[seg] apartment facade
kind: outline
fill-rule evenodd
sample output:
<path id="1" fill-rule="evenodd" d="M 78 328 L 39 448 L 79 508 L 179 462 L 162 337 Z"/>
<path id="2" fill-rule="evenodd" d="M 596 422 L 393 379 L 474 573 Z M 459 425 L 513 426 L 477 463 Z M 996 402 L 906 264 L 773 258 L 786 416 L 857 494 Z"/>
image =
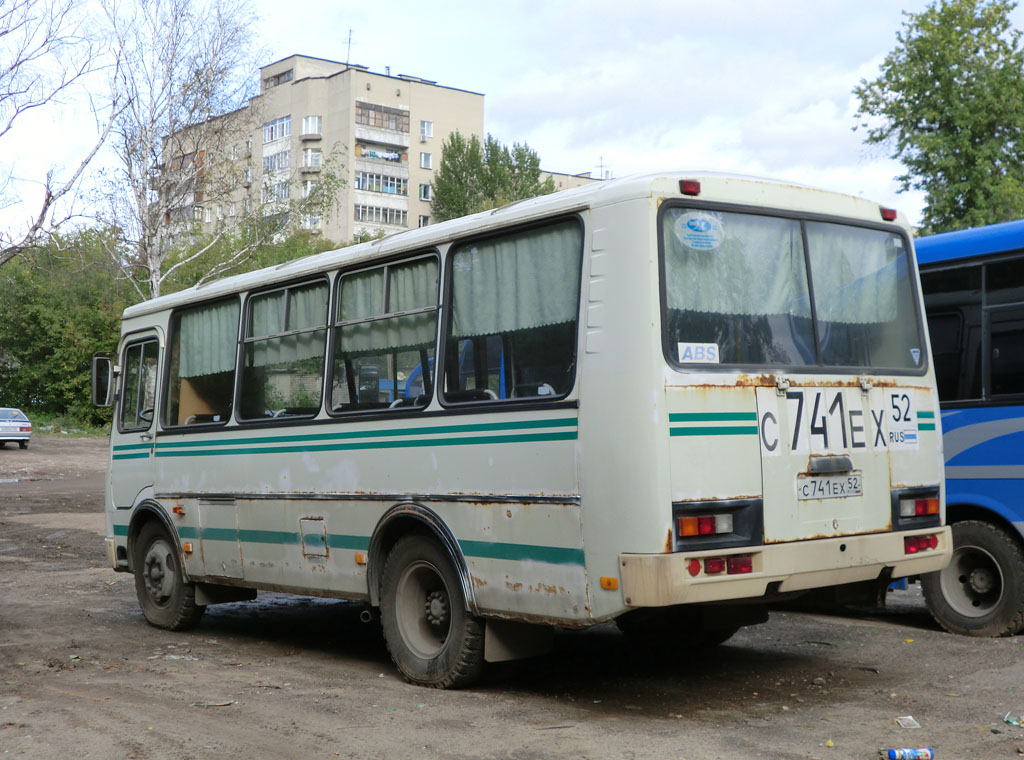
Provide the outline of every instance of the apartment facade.
<path id="1" fill-rule="evenodd" d="M 300 224 L 340 243 L 360 234 L 389 233 L 432 223 L 430 186 L 440 162 L 442 141 L 455 130 L 483 138 L 483 94 L 443 86 L 414 76 L 375 73 L 361 66 L 298 55 L 294 55 L 260 68 L 261 93 L 250 100 L 249 107 L 220 118 L 233 123 L 232 144 L 224 149 L 241 181 L 232 184 L 231 199 L 213 202 L 211 193 L 197 197 L 194 218 L 210 225 L 227 214 L 308 193 L 328 170 L 343 180 L 329 215 L 304 214 Z"/>

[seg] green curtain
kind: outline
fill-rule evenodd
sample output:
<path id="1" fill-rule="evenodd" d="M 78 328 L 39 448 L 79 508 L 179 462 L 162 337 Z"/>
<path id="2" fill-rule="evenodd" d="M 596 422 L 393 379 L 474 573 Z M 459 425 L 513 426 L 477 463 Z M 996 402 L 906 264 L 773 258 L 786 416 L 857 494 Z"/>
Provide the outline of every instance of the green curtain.
<path id="1" fill-rule="evenodd" d="M 582 230 L 576 221 L 568 221 L 552 226 L 521 232 L 461 248 L 452 258 L 452 334 L 456 337 L 494 334 L 574 321 L 577 315 L 582 246 Z"/>
<path id="2" fill-rule="evenodd" d="M 181 313 L 178 337 L 181 354 L 179 376 L 184 378 L 195 377 L 235 370 L 239 317 L 239 303 L 237 299 L 230 299 Z"/>
<path id="3" fill-rule="evenodd" d="M 325 351 L 327 306 L 329 289 L 325 282 L 275 292 L 253 298 L 251 308 L 251 336 L 273 336 L 280 333 L 298 330 L 307 330 L 301 333 L 267 338 L 248 342 L 246 366 L 257 367 L 281 364 L 322 357 Z M 284 306 L 286 297 L 289 302 L 286 325 Z"/>
<path id="4" fill-rule="evenodd" d="M 666 299 L 669 308 L 716 314 L 737 315 L 781 314 L 810 318 L 810 305 L 803 245 L 799 221 L 773 217 L 701 211 L 686 209 L 673 209 L 666 214 L 662 229 L 666 266 Z"/>
<path id="5" fill-rule="evenodd" d="M 910 291 L 907 280 L 907 267 L 899 264 L 906 261 L 906 253 L 901 239 L 887 232 L 837 224 L 808 222 L 807 231 L 817 314 L 819 321 L 864 324 L 890 322 L 896 319 L 898 298 L 902 294 L 909 298 Z"/>

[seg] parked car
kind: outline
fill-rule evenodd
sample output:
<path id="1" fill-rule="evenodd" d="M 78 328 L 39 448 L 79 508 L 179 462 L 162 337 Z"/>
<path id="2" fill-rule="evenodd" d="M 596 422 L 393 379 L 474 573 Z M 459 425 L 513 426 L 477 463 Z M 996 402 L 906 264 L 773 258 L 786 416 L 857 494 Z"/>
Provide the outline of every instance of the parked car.
<path id="1" fill-rule="evenodd" d="M 0 408 L 0 448 L 4 447 L 7 442 L 18 442 L 20 449 L 27 449 L 32 431 L 32 424 L 24 413 L 15 408 Z"/>

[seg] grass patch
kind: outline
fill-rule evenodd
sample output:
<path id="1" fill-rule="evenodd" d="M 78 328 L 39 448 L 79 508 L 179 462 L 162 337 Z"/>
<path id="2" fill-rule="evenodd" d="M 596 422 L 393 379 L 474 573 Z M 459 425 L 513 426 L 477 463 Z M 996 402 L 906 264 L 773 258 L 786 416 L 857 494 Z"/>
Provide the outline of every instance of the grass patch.
<path id="1" fill-rule="evenodd" d="M 48 415 L 44 413 L 33 413 L 29 415 L 33 426 L 33 433 L 65 435 L 72 437 L 92 437 L 109 435 L 111 427 L 110 423 L 99 425 L 64 415 Z"/>

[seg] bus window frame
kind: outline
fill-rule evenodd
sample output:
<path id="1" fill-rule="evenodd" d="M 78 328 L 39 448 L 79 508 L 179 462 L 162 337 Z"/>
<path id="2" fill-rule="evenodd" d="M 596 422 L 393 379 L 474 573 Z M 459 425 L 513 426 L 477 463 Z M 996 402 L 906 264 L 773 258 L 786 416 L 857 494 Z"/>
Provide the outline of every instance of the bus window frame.
<path id="1" fill-rule="evenodd" d="M 1024 259 L 1024 249 L 1013 250 L 966 256 L 925 264 L 921 270 L 921 275 L 940 272 L 952 272 L 978 267 L 981 275 L 981 297 L 979 302 L 963 302 L 952 305 L 944 304 L 939 314 L 944 314 L 954 309 L 963 316 L 963 308 L 968 305 L 975 306 L 980 310 L 979 328 L 980 332 L 980 395 L 976 397 L 949 399 L 941 402 L 943 408 L 958 409 L 991 406 L 1020 405 L 1024 400 L 1024 391 L 1008 394 L 993 394 L 991 380 L 991 361 L 992 313 L 1024 308 L 1024 301 L 990 304 L 988 296 L 988 267 L 992 264 L 997 264 L 1016 259 Z M 961 374 L 968 357 L 967 353 L 970 327 L 965 320 L 962 330 L 963 335 L 959 352 Z M 925 296 L 926 310 L 927 312 L 927 296 Z"/>
<path id="2" fill-rule="evenodd" d="M 917 377 L 927 375 L 931 362 L 930 352 L 923 349 L 929 346 L 918 265 L 911 238 L 902 226 L 830 214 L 807 213 L 769 207 L 673 197 L 665 199 L 658 209 L 655 225 L 658 252 L 659 326 L 663 355 L 668 366 L 676 372 L 685 373 L 694 371 L 732 373 L 753 371 L 786 374 L 887 375 Z M 800 222 L 815 343 L 815 353 L 819 363 L 794 365 L 711 363 L 679 363 L 675 357 L 676 346 L 669 339 L 665 324 L 667 304 L 665 251 L 662 227 L 664 217 L 670 210 L 679 208 L 718 211 L 795 220 Z M 812 275 L 809 263 L 810 252 L 807 245 L 807 234 L 804 222 L 815 222 L 844 225 L 896 234 L 903 240 L 905 254 L 912 269 L 911 286 L 911 300 L 917 319 L 918 344 L 922 350 L 922 363 L 917 369 L 834 365 L 822 364 Z"/>
<path id="3" fill-rule="evenodd" d="M 156 418 L 161 399 L 162 389 L 159 385 L 162 374 L 161 362 L 163 358 L 163 353 L 158 334 L 147 330 L 145 334 L 140 333 L 131 339 L 124 342 L 120 350 L 120 360 L 122 369 L 120 375 L 120 381 L 116 386 L 114 402 L 114 416 L 118 434 L 144 433 L 158 427 Z M 148 342 L 155 342 L 157 349 L 157 379 L 158 387 L 154 389 L 154 401 L 153 416 L 148 425 L 127 427 L 122 425 L 123 405 L 128 375 L 126 361 L 129 351 L 137 346 L 142 346 Z"/>
<path id="4" fill-rule="evenodd" d="M 435 397 L 438 347 L 443 308 L 441 290 L 443 278 L 443 257 L 438 247 L 430 247 L 396 253 L 380 259 L 364 260 L 335 271 L 328 315 L 328 342 L 322 404 L 322 410 L 332 419 L 375 416 L 388 419 L 404 416 L 422 415 Z M 344 324 L 382 320 L 387 318 L 427 312 L 432 310 L 437 314 L 434 339 L 434 368 L 430 374 L 431 390 L 423 405 L 386 408 L 335 410 L 330 397 L 334 386 L 337 339 L 337 329 Z M 387 313 L 364 319 L 342 322 L 338 319 L 341 300 L 342 282 L 345 277 L 379 269 L 384 271 L 387 278 L 387 268 L 433 257 L 438 267 L 437 295 L 434 307 L 425 307 L 401 312 Z M 390 280 L 385 278 L 385 292 L 388 296 Z"/>
<path id="5" fill-rule="evenodd" d="M 172 309 L 168 315 L 166 347 L 164 351 L 165 360 L 161 375 L 162 384 L 159 402 L 159 430 L 175 434 L 186 432 L 201 432 L 224 427 L 230 422 L 239 423 L 235 418 L 236 404 L 235 397 L 238 391 L 239 337 L 241 333 L 244 314 L 244 306 L 245 290 L 240 290 L 235 292 L 181 305 Z M 180 313 L 205 307 L 234 299 L 240 309 L 235 334 L 235 351 L 234 380 L 232 386 L 231 411 L 223 420 L 198 422 L 193 424 L 166 425 L 167 408 L 170 401 L 170 385 L 171 353 L 181 323 L 175 324 L 175 320 Z"/>
<path id="6" fill-rule="evenodd" d="M 272 425 L 304 422 L 317 418 L 324 409 L 325 401 L 328 352 L 331 341 L 331 311 L 333 300 L 332 290 L 333 286 L 330 273 L 326 271 L 293 280 L 272 284 L 257 290 L 245 291 L 242 301 L 236 353 L 236 365 L 231 417 L 238 425 L 247 427 L 268 423 Z M 242 391 L 242 373 L 244 368 L 246 343 L 265 340 L 271 337 L 278 338 L 306 332 L 313 332 L 323 328 L 326 342 L 320 381 L 321 385 L 321 396 L 319 409 L 314 414 L 292 415 L 284 415 L 280 417 L 261 417 L 245 418 L 240 416 Z M 325 322 L 322 328 L 288 331 L 284 333 L 250 339 L 247 333 L 252 299 L 279 291 L 287 291 L 320 283 L 326 284 L 328 289 Z M 288 315 L 288 300 L 286 300 L 286 322 Z"/>
<path id="7" fill-rule="evenodd" d="M 439 344 L 435 360 L 434 377 L 436 396 L 442 408 L 449 411 L 493 411 L 517 409 L 549 408 L 556 404 L 563 404 L 577 393 L 579 363 L 583 272 L 587 248 L 587 224 L 581 213 L 572 211 L 490 230 L 451 240 L 444 255 L 443 282 L 443 300 L 439 325 Z M 561 394 L 453 401 L 445 398 L 444 388 L 445 360 L 448 343 L 448 322 L 452 317 L 452 286 L 453 258 L 458 251 L 471 245 L 555 225 L 570 221 L 578 224 L 580 233 L 579 264 L 575 288 L 576 299 L 575 324 L 570 361 L 572 375 L 567 391 Z"/>

